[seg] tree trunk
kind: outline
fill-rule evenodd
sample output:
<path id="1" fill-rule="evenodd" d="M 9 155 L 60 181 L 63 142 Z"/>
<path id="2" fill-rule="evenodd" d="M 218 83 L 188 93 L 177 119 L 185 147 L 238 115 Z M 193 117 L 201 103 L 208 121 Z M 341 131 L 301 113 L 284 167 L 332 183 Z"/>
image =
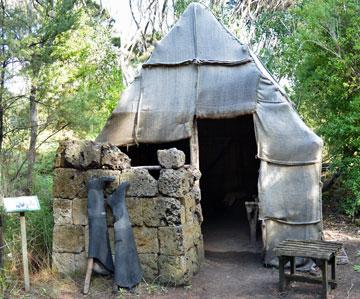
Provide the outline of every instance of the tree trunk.
<path id="1" fill-rule="evenodd" d="M 1 64 L 0 79 L 0 154 L 1 156 L 3 142 L 4 130 L 3 119 L 4 121 L 4 108 L 3 110 L 4 102 L 4 98 L 5 74 L 6 63 L 5 52 L 5 34 L 4 29 L 5 9 L 5 5 L 3 0 L 1 0 L 0 5 L 1 3 L 1 38 L 2 42 L 1 47 L 1 57 L 3 57 L 3 60 Z"/>
<path id="2" fill-rule="evenodd" d="M 4 103 L 4 99 L 5 73 L 6 64 L 5 53 L 5 39 L 4 41 L 5 35 L 4 29 L 5 11 L 5 5 L 4 0 L 1 0 L 1 38 L 2 42 L 1 49 L 1 55 L 4 59 L 1 66 L 0 83 L 0 179 L 2 182 L 0 182 L 0 200 L 2 205 L 3 197 L 3 192 L 2 187 L 3 181 L 2 172 L 2 151 L 4 132 L 4 124 L 3 126 L 4 118 L 4 108 L 3 110 Z M 4 218 L 2 213 L 0 211 L 0 274 L 2 274 L 3 266 L 3 243 L 4 245 L 3 238 L 3 223 Z"/>
<path id="3" fill-rule="evenodd" d="M 33 180 L 33 171 L 36 158 L 36 144 L 37 140 L 38 122 L 37 110 L 36 95 L 36 87 L 32 84 L 31 88 L 29 100 L 30 102 L 30 143 L 28 153 L 28 160 L 27 183 L 27 190 L 29 194 L 32 192 Z"/>

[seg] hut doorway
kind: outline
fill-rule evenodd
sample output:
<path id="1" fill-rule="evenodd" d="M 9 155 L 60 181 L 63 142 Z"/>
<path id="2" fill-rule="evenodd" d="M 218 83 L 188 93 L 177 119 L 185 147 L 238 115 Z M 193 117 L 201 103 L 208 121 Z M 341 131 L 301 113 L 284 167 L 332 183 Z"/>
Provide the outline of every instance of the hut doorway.
<path id="1" fill-rule="evenodd" d="M 200 182 L 202 197 L 201 203 L 204 217 L 202 228 L 204 239 L 205 252 L 232 252 L 255 251 L 261 250 L 261 243 L 260 230 L 258 230 L 257 246 L 251 246 L 250 239 L 249 225 L 246 214 L 245 201 L 252 201 L 257 195 L 258 174 L 260 162 L 256 157 L 257 149 L 252 115 L 247 115 L 235 118 L 214 120 L 210 119 L 198 120 L 200 168 L 202 175 Z"/>

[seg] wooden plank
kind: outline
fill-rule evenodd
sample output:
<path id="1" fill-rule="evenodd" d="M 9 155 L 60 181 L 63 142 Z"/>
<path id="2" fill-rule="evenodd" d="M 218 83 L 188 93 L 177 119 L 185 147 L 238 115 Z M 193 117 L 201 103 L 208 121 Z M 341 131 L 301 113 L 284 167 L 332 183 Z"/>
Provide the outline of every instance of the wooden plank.
<path id="1" fill-rule="evenodd" d="M 335 253 L 339 251 L 335 249 L 328 249 L 312 247 L 298 246 L 279 246 L 274 249 L 275 250 L 293 250 L 291 251 L 300 250 L 306 250 L 309 252 L 316 252 L 331 253 Z"/>
<path id="2" fill-rule="evenodd" d="M 324 259 L 328 260 L 335 254 L 329 253 L 321 253 L 323 252 L 313 253 L 309 254 L 309 252 L 305 250 L 295 250 L 297 251 L 291 250 L 286 250 L 279 252 L 277 251 L 275 252 L 276 256 L 285 256 L 306 257 L 313 258 Z"/>
<path id="3" fill-rule="evenodd" d="M 277 247 L 287 247 L 298 246 L 312 248 L 318 248 L 332 250 L 336 250 L 341 249 L 342 245 L 343 244 L 327 244 L 309 243 L 291 243 L 287 242 L 285 243 L 279 243 Z"/>
<path id="4" fill-rule="evenodd" d="M 298 274 L 290 275 L 292 274 L 285 273 L 285 279 L 291 281 L 295 281 L 308 283 L 317 284 L 322 284 L 322 278 L 316 277 L 311 277 Z M 328 282 L 330 285 L 335 287 L 337 286 L 337 282 L 333 280 L 329 279 Z"/>
<path id="5" fill-rule="evenodd" d="M 343 245 L 342 243 L 326 241 L 318 240 L 286 240 L 278 244 L 299 244 L 314 245 L 318 245 L 325 248 L 335 248 L 342 247 Z"/>
<path id="6" fill-rule="evenodd" d="M 23 264 L 24 278 L 25 290 L 27 293 L 30 289 L 30 282 L 28 264 L 27 245 L 26 226 L 25 214 L 24 212 L 20 212 L 20 218 L 21 234 L 22 254 Z"/>

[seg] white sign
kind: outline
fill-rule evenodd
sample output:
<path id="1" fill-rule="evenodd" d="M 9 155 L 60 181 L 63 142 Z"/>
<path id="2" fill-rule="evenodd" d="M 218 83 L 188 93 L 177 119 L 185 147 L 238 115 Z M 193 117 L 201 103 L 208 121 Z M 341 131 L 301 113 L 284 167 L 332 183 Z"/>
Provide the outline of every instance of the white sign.
<path id="1" fill-rule="evenodd" d="M 22 196 L 20 197 L 11 197 L 5 198 L 3 199 L 5 211 L 10 213 L 11 212 L 20 212 L 33 211 L 40 210 L 40 206 L 39 201 L 37 196 Z"/>

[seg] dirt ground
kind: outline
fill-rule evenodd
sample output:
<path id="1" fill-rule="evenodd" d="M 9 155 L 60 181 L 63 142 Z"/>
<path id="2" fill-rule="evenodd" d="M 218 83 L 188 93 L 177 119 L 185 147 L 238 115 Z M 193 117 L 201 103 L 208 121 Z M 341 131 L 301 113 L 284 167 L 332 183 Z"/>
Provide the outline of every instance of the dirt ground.
<path id="1" fill-rule="evenodd" d="M 231 252 L 207 252 L 205 262 L 200 271 L 193 279 L 192 285 L 183 287 L 160 286 L 155 284 L 142 282 L 132 294 L 123 290 L 115 295 L 111 293 L 111 279 L 100 277 L 93 278 L 89 295 L 85 296 L 81 293 L 83 281 L 83 273 L 76 278 L 69 278 L 55 279 L 51 277 L 47 279 L 42 275 L 33 278 L 31 294 L 26 295 L 20 291 L 12 290 L 7 298 L 60 298 L 64 299 L 81 298 L 149 298 L 169 299 L 180 298 L 204 299 L 211 298 L 270 298 L 297 299 L 320 298 L 321 290 L 321 285 L 315 285 L 293 282 L 285 292 L 279 294 L 278 287 L 278 270 L 274 268 L 267 268 L 263 267 L 260 253 L 229 251 Z M 335 240 L 343 242 L 350 261 L 348 265 L 341 265 L 337 266 L 338 287 L 330 293 L 329 298 L 360 298 L 360 273 L 353 271 L 353 265 L 360 264 L 360 258 L 356 255 L 360 248 L 360 229 L 350 225 L 344 220 L 329 217 L 324 224 L 324 232 L 327 240 Z"/>

